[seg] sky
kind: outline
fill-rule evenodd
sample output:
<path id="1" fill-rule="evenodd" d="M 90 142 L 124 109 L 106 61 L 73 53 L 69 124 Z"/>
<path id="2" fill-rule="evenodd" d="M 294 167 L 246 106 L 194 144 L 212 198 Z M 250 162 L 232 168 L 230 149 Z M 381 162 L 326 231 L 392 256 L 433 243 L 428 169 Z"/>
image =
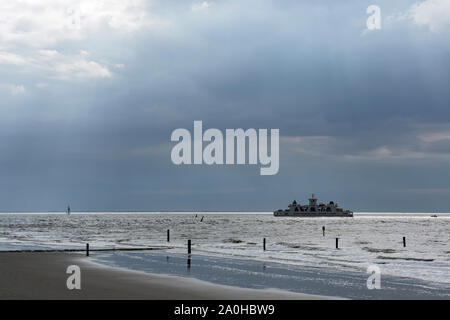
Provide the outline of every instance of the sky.
<path id="1" fill-rule="evenodd" d="M 69 203 L 74 211 L 123 211 L 196 210 L 271 211 L 285 207 L 294 199 L 303 204 L 312 192 L 322 201 L 334 200 L 346 209 L 358 211 L 450 212 L 450 0 L 308 1 L 280 0 L 212 0 L 208 1 L 178 0 L 70 0 L 14 1 L 0 0 L 0 212 L 38 211 L 63 211 Z M 171 133 L 179 127 L 192 131 L 194 120 L 202 120 L 204 128 L 231 129 L 280 129 L 279 171 L 276 175 L 260 176 L 260 165 L 174 165 L 171 160 Z M 380 6 L 381 30 L 368 30 L 366 8 L 373 4 Z"/>

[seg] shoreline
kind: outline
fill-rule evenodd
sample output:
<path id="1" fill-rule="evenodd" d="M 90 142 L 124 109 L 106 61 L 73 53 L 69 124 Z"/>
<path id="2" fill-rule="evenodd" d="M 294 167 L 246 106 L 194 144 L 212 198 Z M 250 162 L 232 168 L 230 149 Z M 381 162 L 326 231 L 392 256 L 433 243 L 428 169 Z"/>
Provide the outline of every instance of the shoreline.
<path id="1" fill-rule="evenodd" d="M 157 276 L 163 276 L 189 278 L 194 280 L 203 281 L 199 279 L 173 275 L 164 273 L 155 273 L 140 271 L 132 268 L 124 267 L 113 267 L 103 262 L 94 261 L 91 256 L 85 260 L 86 249 L 80 248 L 81 249 L 70 248 L 40 249 L 34 247 L 29 249 L 12 249 L 0 250 L 0 255 L 7 253 L 65 253 L 78 255 L 86 263 L 90 263 L 107 268 L 115 268 L 132 272 L 151 274 Z M 331 268 L 331 265 L 327 268 L 307 265 L 302 265 L 295 263 L 283 261 L 275 261 L 268 259 L 240 256 L 224 256 L 214 253 L 197 251 L 194 256 L 215 259 L 219 259 L 241 261 L 246 261 L 250 263 L 260 263 L 265 264 L 278 265 L 282 268 L 287 268 L 292 267 L 314 269 L 319 272 Z M 169 252 L 166 250 L 175 249 L 179 249 L 178 247 L 162 246 L 141 247 L 105 248 L 90 248 L 89 251 L 96 254 L 107 253 L 151 251 L 157 253 L 169 256 L 184 256 L 184 254 L 179 252 Z M 387 276 L 393 278 L 409 280 L 445 286 L 450 286 L 450 282 L 440 282 L 438 281 L 394 274 L 384 274 Z M 364 269 L 353 267 L 337 269 L 341 272 L 349 272 L 364 273 Z M 275 291 L 280 289 L 273 288 Z M 211 283 L 207 281 L 205 283 Z"/>
<path id="2" fill-rule="evenodd" d="M 91 256 L 85 260 L 86 248 L 42 248 L 39 246 L 33 246 L 27 249 L 23 248 L 19 249 L 10 249 L 0 250 L 0 259 L 2 254 L 9 253 L 64 253 L 78 255 L 81 260 L 85 263 L 91 263 L 108 268 L 117 268 L 129 272 L 135 272 L 147 274 L 151 274 L 155 276 L 165 276 L 186 278 L 216 284 L 218 283 L 201 280 L 198 278 L 193 278 L 180 275 L 175 275 L 167 273 L 140 271 L 131 267 L 119 266 L 114 267 L 105 262 L 93 261 Z M 319 272 L 332 269 L 332 266 L 325 267 L 321 266 L 303 265 L 287 261 L 274 261 L 269 259 L 265 259 L 246 256 L 223 256 L 217 253 L 209 252 L 196 251 L 193 256 L 209 259 L 216 259 L 233 261 L 245 261 L 249 263 L 257 263 L 273 265 L 278 265 L 282 268 L 286 269 L 290 268 L 300 268 L 313 269 Z M 88 250 L 95 255 L 106 253 L 133 252 L 152 252 L 156 254 L 162 254 L 166 256 L 176 256 L 183 257 L 185 253 L 166 251 L 180 248 L 175 246 L 153 245 L 149 247 L 143 247 L 95 248 L 92 247 Z M 407 276 L 396 274 L 384 273 L 384 275 L 390 278 L 440 286 L 446 286 L 450 289 L 450 282 L 443 282 L 430 279 L 424 279 L 411 276 Z M 349 267 L 341 268 L 334 269 L 339 272 L 345 272 L 365 274 L 364 268 Z M 331 297 L 340 299 L 342 298 L 332 295 L 326 295 L 318 294 L 318 296 Z M 273 288 L 273 290 L 278 290 L 292 292 L 288 290 Z M 237 287 L 245 289 L 246 287 Z"/>
<path id="3" fill-rule="evenodd" d="M 161 275 L 108 266 L 94 262 L 82 254 L 53 252 L 49 253 L 39 252 L 35 253 L 27 252 L 0 252 L 0 299 L 6 300 L 11 299 L 25 300 L 32 299 L 44 300 L 91 299 L 133 299 L 140 300 L 144 299 L 157 300 L 286 300 L 307 300 L 340 299 L 332 297 L 295 293 L 287 291 L 272 289 L 249 289 L 216 284 L 191 278 Z M 68 290 L 66 284 L 67 278 L 71 275 L 66 273 L 68 265 L 78 265 L 81 270 L 81 290 Z"/>
<path id="4" fill-rule="evenodd" d="M 161 251 L 152 252 L 110 252 L 101 254 L 94 258 L 96 263 L 154 274 L 193 278 L 212 283 L 222 285 L 256 289 L 265 288 L 273 288 L 289 292 L 347 299 L 448 299 L 450 295 L 450 286 L 445 283 L 425 281 L 413 278 L 386 275 L 382 275 L 382 290 L 368 290 L 366 286 L 368 274 L 363 271 L 338 270 L 331 268 L 298 266 L 280 263 L 237 258 L 231 258 L 217 257 L 199 254 L 194 254 L 189 256 Z"/>

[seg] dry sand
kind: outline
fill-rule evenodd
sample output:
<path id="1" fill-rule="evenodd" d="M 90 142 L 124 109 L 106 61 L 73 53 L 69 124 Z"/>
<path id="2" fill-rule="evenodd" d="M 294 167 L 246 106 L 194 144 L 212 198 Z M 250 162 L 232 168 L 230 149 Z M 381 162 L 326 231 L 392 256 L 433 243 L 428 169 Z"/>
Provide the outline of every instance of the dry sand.
<path id="1" fill-rule="evenodd" d="M 161 299 L 199 299 L 203 300 L 220 299 L 325 299 L 325 297 L 293 293 L 287 291 L 246 289 L 213 284 L 195 279 L 158 275 L 132 271 L 95 264 L 81 254 L 75 253 L 48 252 L 0 252 L 0 299 Z M 65 272 L 69 265 L 78 265 L 81 270 L 81 290 L 68 290 L 66 284 L 67 279 L 70 275 Z"/>

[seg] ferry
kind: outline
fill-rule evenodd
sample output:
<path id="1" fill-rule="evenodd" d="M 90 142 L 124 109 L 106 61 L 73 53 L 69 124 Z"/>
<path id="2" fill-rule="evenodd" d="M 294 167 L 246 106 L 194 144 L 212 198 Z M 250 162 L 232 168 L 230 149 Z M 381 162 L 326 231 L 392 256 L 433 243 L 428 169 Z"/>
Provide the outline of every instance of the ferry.
<path id="1" fill-rule="evenodd" d="M 294 200 L 290 205 L 289 203 L 288 209 L 283 210 L 281 209 L 274 211 L 274 216 L 299 217 L 353 217 L 353 212 L 349 210 L 344 210 L 338 207 L 338 204 L 332 201 L 327 204 L 323 203 L 317 203 L 317 197 L 316 199 L 313 193 L 312 196 L 309 200 L 309 204 L 305 205 L 302 205 Z"/>

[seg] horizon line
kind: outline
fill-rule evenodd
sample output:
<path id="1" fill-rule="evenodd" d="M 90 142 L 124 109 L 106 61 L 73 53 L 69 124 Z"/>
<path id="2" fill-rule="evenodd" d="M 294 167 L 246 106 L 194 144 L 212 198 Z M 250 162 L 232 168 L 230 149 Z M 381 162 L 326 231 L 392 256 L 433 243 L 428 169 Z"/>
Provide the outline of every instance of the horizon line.
<path id="1" fill-rule="evenodd" d="M 200 211 L 201 210 L 193 211 L 186 211 L 168 210 L 166 211 L 71 211 L 70 215 L 83 214 L 152 214 L 196 214 L 200 213 L 209 214 L 267 214 L 273 214 L 273 211 L 229 211 L 231 210 L 221 211 L 206 210 Z M 450 212 L 420 212 L 398 211 L 355 211 L 354 214 L 368 215 L 373 214 L 385 215 L 392 214 L 431 215 L 429 214 L 444 215 L 450 215 Z M 0 214 L 43 214 L 68 215 L 66 211 L 0 211 Z"/>

